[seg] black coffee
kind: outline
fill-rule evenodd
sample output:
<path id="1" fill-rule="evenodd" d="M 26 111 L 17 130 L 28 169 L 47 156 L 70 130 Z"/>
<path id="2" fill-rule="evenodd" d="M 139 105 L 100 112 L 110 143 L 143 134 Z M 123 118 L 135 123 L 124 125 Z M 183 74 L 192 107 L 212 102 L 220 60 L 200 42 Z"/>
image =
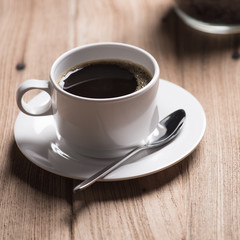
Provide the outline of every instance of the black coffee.
<path id="1" fill-rule="evenodd" d="M 152 78 L 152 76 L 144 67 L 131 62 L 119 60 L 99 60 L 95 61 L 89 62 L 73 67 L 60 76 L 59 82 L 60 86 L 66 91 L 72 94 L 79 96 L 91 98 L 108 98 L 117 97 L 129 94 L 134 92 L 142 88 L 148 84 Z"/>

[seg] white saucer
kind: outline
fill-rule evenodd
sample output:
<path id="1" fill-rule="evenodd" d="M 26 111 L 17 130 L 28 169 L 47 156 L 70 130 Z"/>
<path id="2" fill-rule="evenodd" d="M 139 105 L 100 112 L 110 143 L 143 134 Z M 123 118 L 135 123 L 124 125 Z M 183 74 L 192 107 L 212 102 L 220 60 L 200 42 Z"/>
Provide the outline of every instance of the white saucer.
<path id="1" fill-rule="evenodd" d="M 204 111 L 200 103 L 189 92 L 178 86 L 165 80 L 160 80 L 159 92 L 158 96 L 159 100 L 159 113 L 160 119 L 174 111 L 181 108 L 186 111 L 186 120 L 183 128 L 178 137 L 162 149 L 153 151 L 144 151 L 131 159 L 117 169 L 106 176 L 102 181 L 113 181 L 131 179 L 152 174 L 171 166 L 177 163 L 191 153 L 196 148 L 203 136 L 206 125 L 206 120 Z M 56 136 L 55 125 L 52 116 L 42 117 L 31 117 L 20 112 L 16 120 L 14 132 L 16 142 L 19 148 L 26 157 L 32 162 L 38 166 L 50 172 L 66 177 L 83 180 L 89 177 L 102 168 L 107 164 L 112 160 L 95 159 L 89 158 L 79 155 L 77 156 L 71 153 L 63 153 L 57 149 L 54 143 Z M 33 105 L 38 105 L 48 99 L 48 95 L 43 91 L 29 102 Z"/>

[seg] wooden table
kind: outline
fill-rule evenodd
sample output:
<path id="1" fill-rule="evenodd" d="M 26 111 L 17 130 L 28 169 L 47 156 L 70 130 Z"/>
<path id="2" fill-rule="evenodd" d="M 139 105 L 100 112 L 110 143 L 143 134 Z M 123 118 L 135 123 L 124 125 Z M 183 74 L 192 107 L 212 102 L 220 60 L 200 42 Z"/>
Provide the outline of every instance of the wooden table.
<path id="1" fill-rule="evenodd" d="M 0 0 L 0 118 L 0 194 L 0 239 L 155 239 L 240 239 L 240 74 L 239 35 L 225 36 L 217 36 L 204 34 L 191 29 L 183 24 L 172 11 L 173 2 L 169 0 L 103 0 L 99 1 L 89 0 L 40 0 L 23 0 L 19 1 Z M 19 111 L 16 105 L 15 95 L 18 87 L 24 80 L 31 78 L 48 79 L 49 70 L 54 60 L 62 53 L 76 46 L 99 41 L 116 41 L 132 44 L 143 48 L 152 53 L 160 65 L 162 77 L 184 88 L 195 96 L 202 105 L 206 113 L 207 125 L 205 135 L 196 150 L 181 162 L 165 170 L 149 176 L 133 180 L 117 182 L 99 182 L 84 191 L 73 194 L 72 189 L 79 181 L 58 176 L 41 169 L 25 158 L 16 145 L 13 133 L 14 124 Z"/>

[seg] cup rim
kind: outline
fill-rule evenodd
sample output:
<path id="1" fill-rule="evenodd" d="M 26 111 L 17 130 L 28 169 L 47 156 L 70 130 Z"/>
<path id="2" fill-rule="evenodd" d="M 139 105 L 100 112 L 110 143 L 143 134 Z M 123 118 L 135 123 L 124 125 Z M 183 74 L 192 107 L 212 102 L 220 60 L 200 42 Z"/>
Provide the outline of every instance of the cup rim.
<path id="1" fill-rule="evenodd" d="M 107 102 L 123 100 L 135 97 L 141 95 L 147 91 L 154 86 L 157 81 L 159 80 L 160 70 L 160 69 L 157 62 L 153 56 L 150 53 L 143 49 L 136 46 L 124 43 L 116 42 L 99 42 L 95 43 L 92 43 L 79 46 L 75 48 L 73 48 L 65 52 L 58 57 L 54 62 L 51 68 L 50 73 L 50 80 L 56 90 L 59 91 L 66 96 L 71 98 L 83 100 L 88 101 Z M 63 59 L 75 52 L 85 48 L 90 48 L 94 46 L 119 46 L 131 48 L 141 52 L 147 56 L 151 61 L 153 63 L 154 69 L 155 70 L 152 78 L 150 82 L 140 90 L 121 96 L 109 98 L 94 98 L 78 96 L 67 92 L 62 89 L 53 79 L 53 73 L 57 66 L 61 61 Z"/>

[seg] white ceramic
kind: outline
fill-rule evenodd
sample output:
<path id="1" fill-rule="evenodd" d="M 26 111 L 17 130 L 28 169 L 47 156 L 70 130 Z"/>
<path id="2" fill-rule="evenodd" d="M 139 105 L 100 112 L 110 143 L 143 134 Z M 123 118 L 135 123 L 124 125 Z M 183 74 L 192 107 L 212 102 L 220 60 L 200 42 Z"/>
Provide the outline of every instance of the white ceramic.
<path id="1" fill-rule="evenodd" d="M 159 81 L 159 68 L 155 59 L 147 52 L 137 47 L 120 43 L 97 43 L 83 46 L 70 50 L 59 57 L 54 63 L 50 72 L 50 82 L 38 80 L 29 80 L 23 83 L 19 88 L 17 94 L 17 102 L 21 111 L 32 116 L 45 116 L 53 113 L 59 137 L 77 149 L 81 148 L 87 155 L 101 157 L 110 157 L 122 155 L 128 150 L 142 143 L 156 126 L 159 120 L 156 97 Z M 131 61 L 146 67 L 153 76 L 152 80 L 142 89 L 133 93 L 120 97 L 103 99 L 99 99 L 80 97 L 73 95 L 63 90 L 57 82 L 60 75 L 67 70 L 72 67 L 82 63 L 100 59 L 119 59 Z M 44 90 L 52 97 L 43 104 L 33 107 L 23 101 L 23 94 L 34 88 Z"/>
<path id="2" fill-rule="evenodd" d="M 183 159 L 188 155 L 196 148 L 203 136 L 206 125 L 205 113 L 200 103 L 188 92 L 182 88 L 165 80 L 160 80 L 159 88 L 157 98 L 160 119 L 166 116 L 170 113 L 181 108 L 186 111 L 186 118 L 184 126 L 180 134 L 172 142 L 162 149 L 156 149 L 152 151 L 144 151 L 131 159 L 102 179 L 104 181 L 112 181 L 130 179 L 151 174 L 171 166 Z M 16 120 L 14 132 L 17 145 L 24 155 L 35 164 L 46 170 L 59 175 L 77 179 L 84 179 L 88 178 L 111 162 L 111 160 L 103 159 L 88 158 L 83 156 L 79 153 L 72 150 L 70 146 L 61 141 L 57 141 L 55 122 L 53 116 L 33 117 L 24 114 L 20 112 Z M 48 95 L 43 92 L 35 97 L 29 104 L 34 107 L 48 100 Z"/>

